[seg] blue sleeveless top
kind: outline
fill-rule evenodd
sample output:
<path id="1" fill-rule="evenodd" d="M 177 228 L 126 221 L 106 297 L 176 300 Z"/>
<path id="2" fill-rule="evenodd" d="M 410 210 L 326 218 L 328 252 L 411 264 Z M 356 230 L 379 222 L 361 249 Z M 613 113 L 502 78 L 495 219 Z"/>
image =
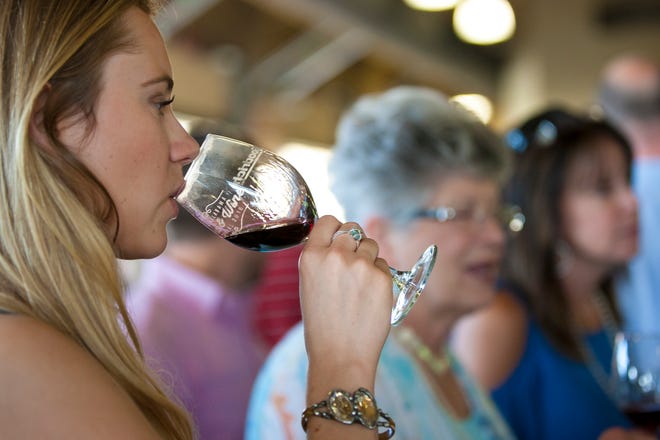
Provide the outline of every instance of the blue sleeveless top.
<path id="1" fill-rule="evenodd" d="M 519 440 L 595 440 L 607 427 L 618 426 L 629 427 L 630 423 L 620 411 L 594 378 L 586 364 L 567 357 L 556 350 L 542 332 L 537 323 L 530 319 L 528 327 L 528 336 L 523 355 L 518 365 L 511 375 L 503 384 L 493 391 L 493 399 Z M 601 331 L 585 336 L 584 340 L 608 376 L 610 373 L 612 346 L 606 331 Z"/>

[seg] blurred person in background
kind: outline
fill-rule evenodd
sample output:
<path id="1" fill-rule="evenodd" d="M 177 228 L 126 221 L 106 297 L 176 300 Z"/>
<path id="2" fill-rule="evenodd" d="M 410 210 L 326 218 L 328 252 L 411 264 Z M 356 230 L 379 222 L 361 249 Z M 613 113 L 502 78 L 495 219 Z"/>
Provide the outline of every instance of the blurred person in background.
<path id="1" fill-rule="evenodd" d="M 291 327 L 300 322 L 302 317 L 300 307 L 298 262 L 303 246 L 296 246 L 289 249 L 266 253 L 263 271 L 259 282 L 254 291 L 254 303 L 253 324 L 263 343 L 270 349 L 282 338 Z"/>
<path id="2" fill-rule="evenodd" d="M 218 237 L 192 217 L 186 210 L 180 210 L 177 218 L 168 223 L 168 244 L 163 254 L 154 259 L 141 261 L 138 279 L 129 286 L 127 304 L 148 360 L 167 382 L 171 382 L 175 391 L 191 413 L 202 440 L 237 440 L 242 438 L 247 404 L 254 379 L 266 355 L 266 350 L 253 328 L 253 290 L 261 278 L 265 254 L 244 249 Z M 201 125 L 193 130 L 194 137 L 199 143 L 203 142 L 206 132 Z M 211 132 L 235 137 L 236 133 L 214 128 Z"/>
<path id="3" fill-rule="evenodd" d="M 608 123 L 553 108 L 535 115 L 508 135 L 509 144 L 517 151 L 513 176 L 506 189 L 504 201 L 520 206 L 526 217 L 525 229 L 510 238 L 502 268 L 501 291 L 490 306 L 462 321 L 458 326 L 452 342 L 458 356 L 473 375 L 487 388 L 493 390 L 493 398 L 519 440 L 567 439 L 596 440 L 608 427 L 629 427 L 630 423 L 619 410 L 608 386 L 614 337 L 621 323 L 613 288 L 613 277 L 636 253 L 638 244 L 637 223 L 637 202 L 630 186 L 631 149 L 625 138 Z"/>
<path id="4" fill-rule="evenodd" d="M 459 319 L 487 304 L 495 293 L 495 284 L 510 217 L 500 204 L 501 186 L 508 172 L 509 152 L 495 134 L 465 110 L 448 102 L 444 96 L 431 89 L 403 86 L 382 93 L 363 97 L 345 113 L 340 122 L 330 166 L 332 188 L 347 217 L 359 221 L 367 234 L 379 243 L 381 253 L 394 268 L 410 268 L 429 244 L 438 243 L 437 261 L 423 293 L 401 325 L 393 328 L 381 355 L 376 378 L 378 401 L 396 421 L 396 439 L 513 439 L 512 434 L 489 398 L 462 367 L 446 345 L 451 331 Z M 255 384 L 248 412 L 246 439 L 304 439 L 300 424 L 299 408 L 305 401 L 307 364 L 302 324 L 292 329 L 272 351 Z M 355 351 L 364 350 L 363 341 L 355 339 Z M 327 314 L 326 319 L 332 322 L 333 314 Z"/>
<path id="5" fill-rule="evenodd" d="M 656 193 L 660 185 L 660 65 L 650 59 L 638 55 L 628 54 L 615 57 L 603 68 L 598 96 L 598 100 L 606 117 L 619 127 L 631 142 L 634 156 L 632 178 L 633 187 L 639 200 L 640 219 L 640 251 L 617 282 L 618 297 L 628 330 L 660 333 L 660 196 Z"/>
<path id="6" fill-rule="evenodd" d="M 257 282 L 262 268 L 264 254 L 243 249 L 219 238 L 182 210 L 177 218 L 168 224 L 169 243 L 164 253 L 155 259 L 142 261 L 137 280 L 129 286 L 127 304 L 148 361 L 174 389 L 191 413 L 198 428 L 201 439 L 242 439 L 246 408 L 253 381 L 266 355 L 266 350 L 251 327 L 253 304 L 252 289 Z"/>

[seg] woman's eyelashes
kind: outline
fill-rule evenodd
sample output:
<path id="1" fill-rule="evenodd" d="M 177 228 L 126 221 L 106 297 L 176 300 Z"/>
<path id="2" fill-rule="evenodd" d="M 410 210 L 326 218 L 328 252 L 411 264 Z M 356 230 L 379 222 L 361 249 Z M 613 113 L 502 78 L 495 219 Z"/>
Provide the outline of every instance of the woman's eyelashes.
<path id="1" fill-rule="evenodd" d="M 164 109 L 169 106 L 174 102 L 175 97 L 173 96 L 169 99 L 163 100 L 155 102 L 155 106 L 162 115 Z"/>

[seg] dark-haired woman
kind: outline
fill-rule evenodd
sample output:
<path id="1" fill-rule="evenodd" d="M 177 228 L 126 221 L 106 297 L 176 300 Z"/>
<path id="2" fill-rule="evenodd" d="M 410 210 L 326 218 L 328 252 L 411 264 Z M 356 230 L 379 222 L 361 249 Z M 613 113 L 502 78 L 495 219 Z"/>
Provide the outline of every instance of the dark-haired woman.
<path id="1" fill-rule="evenodd" d="M 595 439 L 610 426 L 630 426 L 610 395 L 608 384 L 613 338 L 620 324 L 619 312 L 613 299 L 612 276 L 638 252 L 637 203 L 630 186 L 631 150 L 626 140 L 607 123 L 555 108 L 536 116 L 509 134 L 509 144 L 518 151 L 513 178 L 508 185 L 506 200 L 520 206 L 527 218 L 525 229 L 510 239 L 502 270 L 502 290 L 491 306 L 463 322 L 454 336 L 455 350 L 467 367 L 493 394 L 494 400 L 519 439 Z"/>

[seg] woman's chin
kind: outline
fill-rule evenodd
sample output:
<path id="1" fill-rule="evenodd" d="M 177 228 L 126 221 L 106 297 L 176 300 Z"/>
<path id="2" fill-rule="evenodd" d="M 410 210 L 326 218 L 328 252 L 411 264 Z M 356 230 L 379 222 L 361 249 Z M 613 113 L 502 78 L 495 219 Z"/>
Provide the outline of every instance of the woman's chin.
<path id="1" fill-rule="evenodd" d="M 167 245 L 167 237 L 165 233 L 160 237 L 154 237 L 150 240 L 141 240 L 138 242 L 133 242 L 127 245 L 123 246 L 120 245 L 118 250 L 115 253 L 118 258 L 127 260 L 146 259 L 154 258 L 163 253 Z"/>
<path id="2" fill-rule="evenodd" d="M 492 301 L 496 293 L 493 282 L 481 282 L 478 286 L 472 287 L 464 297 L 469 298 L 468 309 L 468 313 L 476 311 L 488 306 Z"/>

